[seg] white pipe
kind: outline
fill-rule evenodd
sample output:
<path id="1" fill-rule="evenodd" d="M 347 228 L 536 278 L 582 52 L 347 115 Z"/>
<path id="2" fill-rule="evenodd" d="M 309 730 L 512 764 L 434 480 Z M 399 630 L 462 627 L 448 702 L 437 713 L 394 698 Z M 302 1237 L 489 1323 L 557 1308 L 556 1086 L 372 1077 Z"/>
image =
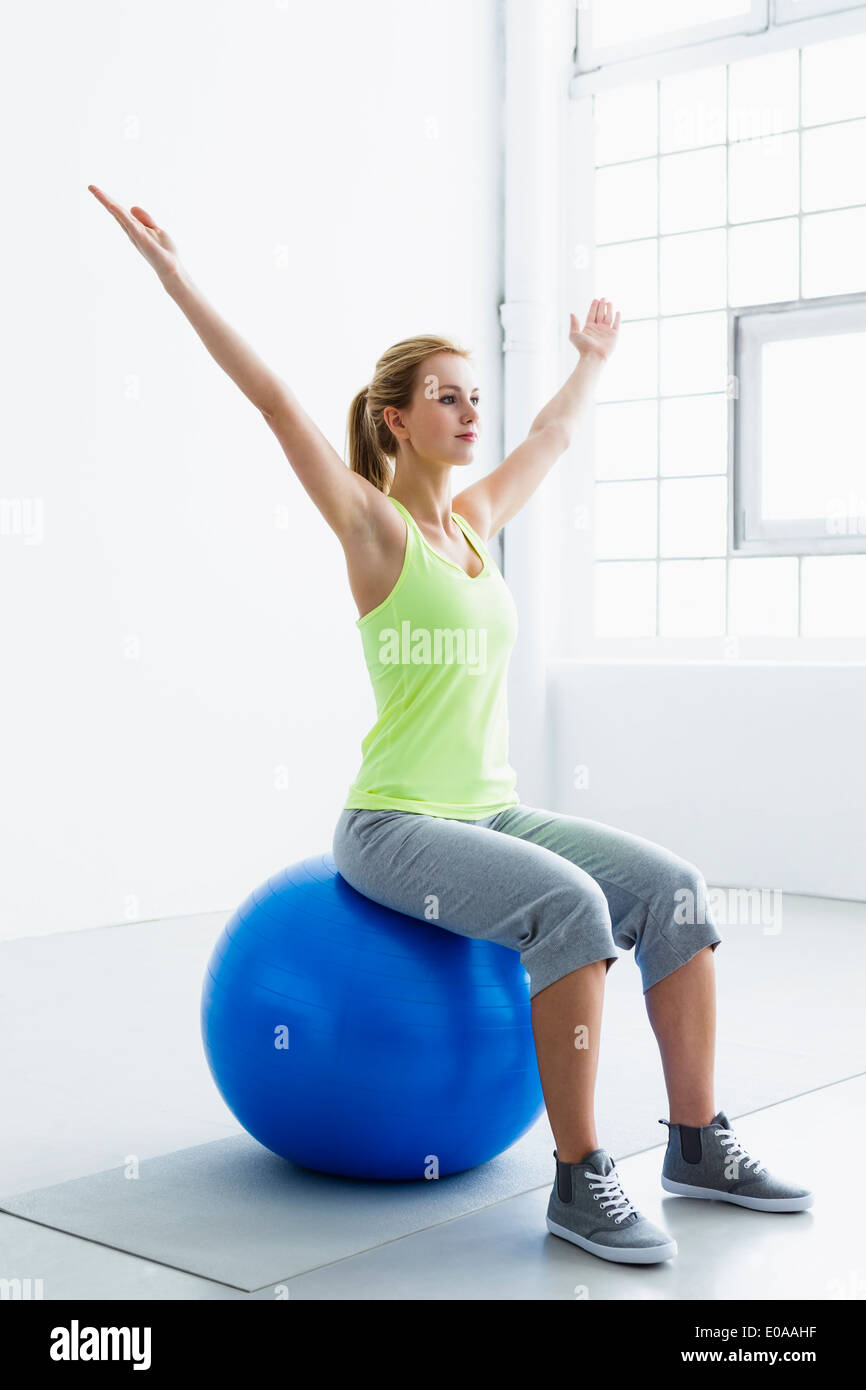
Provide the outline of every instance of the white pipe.
<path id="1" fill-rule="evenodd" d="M 509 453 L 525 438 L 531 421 L 564 380 L 562 343 L 567 345 L 568 306 L 561 306 L 562 208 L 561 153 L 566 124 L 569 81 L 573 72 L 574 0 L 505 0 L 505 74 L 504 163 L 505 168 L 504 303 L 500 306 L 504 359 L 503 405 L 505 453 Z M 546 601 L 546 562 L 555 539 L 547 534 L 546 516 L 550 509 L 542 490 L 553 485 L 549 478 L 504 530 L 504 573 L 518 608 L 519 633 L 511 664 L 509 690 L 511 762 L 517 772 L 519 796 L 530 805 L 547 806 L 550 786 L 547 763 L 546 698 L 549 630 Z"/>

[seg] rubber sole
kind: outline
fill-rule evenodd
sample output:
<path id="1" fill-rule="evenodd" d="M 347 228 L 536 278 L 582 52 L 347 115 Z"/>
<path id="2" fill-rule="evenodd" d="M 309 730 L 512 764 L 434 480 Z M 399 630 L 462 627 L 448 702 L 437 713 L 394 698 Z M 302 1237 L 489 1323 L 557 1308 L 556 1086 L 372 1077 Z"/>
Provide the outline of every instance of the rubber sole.
<path id="1" fill-rule="evenodd" d="M 617 1263 L 641 1264 L 657 1263 L 674 1257 L 677 1253 L 677 1243 L 672 1239 L 665 1244 L 648 1247 L 621 1248 L 602 1245 L 559 1225 L 547 1217 L 546 1222 L 550 1232 L 577 1245 L 588 1252 Z"/>
<path id="2" fill-rule="evenodd" d="M 806 1210 L 813 1205 L 814 1197 L 811 1193 L 795 1198 L 754 1198 L 727 1193 L 717 1189 L 710 1189 L 687 1184 L 679 1183 L 662 1176 L 661 1181 L 662 1188 L 669 1193 L 693 1198 L 725 1201 L 752 1209 L 780 1212 Z"/>

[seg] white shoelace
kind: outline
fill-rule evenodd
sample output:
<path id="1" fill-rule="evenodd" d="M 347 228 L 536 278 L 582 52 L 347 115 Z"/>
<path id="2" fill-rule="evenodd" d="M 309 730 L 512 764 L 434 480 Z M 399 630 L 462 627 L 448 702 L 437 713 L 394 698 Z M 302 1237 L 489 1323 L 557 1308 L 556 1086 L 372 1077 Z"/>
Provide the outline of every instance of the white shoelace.
<path id="1" fill-rule="evenodd" d="M 766 1165 L 757 1159 L 750 1156 L 747 1151 L 736 1137 L 732 1129 L 725 1129 L 721 1127 L 714 1127 L 714 1131 L 728 1151 L 728 1157 L 737 1160 L 745 1160 L 743 1167 L 754 1169 L 756 1175 L 765 1169 Z"/>
<path id="2" fill-rule="evenodd" d="M 622 1190 L 620 1179 L 615 1166 L 608 1175 L 604 1176 L 588 1171 L 584 1172 L 591 1185 L 599 1188 L 598 1197 L 604 1196 L 610 1200 L 600 1202 L 601 1207 L 611 1207 L 611 1213 L 618 1212 L 615 1219 L 618 1224 L 637 1209 Z"/>

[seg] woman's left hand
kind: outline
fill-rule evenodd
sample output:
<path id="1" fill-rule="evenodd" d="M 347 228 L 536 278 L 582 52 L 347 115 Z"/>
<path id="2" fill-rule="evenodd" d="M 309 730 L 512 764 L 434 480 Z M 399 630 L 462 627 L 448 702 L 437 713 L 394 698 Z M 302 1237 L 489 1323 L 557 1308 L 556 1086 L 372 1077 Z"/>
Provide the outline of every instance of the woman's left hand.
<path id="1" fill-rule="evenodd" d="M 582 355 L 594 354 L 604 360 L 608 359 L 616 346 L 620 321 L 620 311 L 616 311 L 615 317 L 611 322 L 613 313 L 611 301 L 604 299 L 594 299 L 590 307 L 584 327 L 580 328 L 579 317 L 571 312 L 571 328 L 568 339 Z"/>

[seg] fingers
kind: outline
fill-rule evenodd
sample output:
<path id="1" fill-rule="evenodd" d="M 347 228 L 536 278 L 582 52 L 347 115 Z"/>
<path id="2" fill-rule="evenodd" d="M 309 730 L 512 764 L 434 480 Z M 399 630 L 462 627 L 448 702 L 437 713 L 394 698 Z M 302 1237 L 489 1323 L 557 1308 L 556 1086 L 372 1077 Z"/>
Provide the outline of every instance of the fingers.
<path id="1" fill-rule="evenodd" d="M 157 225 L 152 217 L 144 209 L 137 205 L 133 205 L 130 210 L 133 215 L 140 221 L 150 228 L 158 230 Z"/>
<path id="2" fill-rule="evenodd" d="M 604 298 L 594 298 L 591 303 L 587 316 L 587 323 L 598 322 L 606 323 L 609 322 L 612 314 L 612 302 Z M 616 319 L 618 324 L 619 318 L 619 311 L 617 311 Z"/>
<path id="3" fill-rule="evenodd" d="M 593 323 L 610 328 L 615 332 L 620 328 L 621 314 L 618 309 L 614 316 L 612 301 L 605 298 L 597 298 L 592 300 L 588 313 L 584 330 Z M 571 319 L 578 329 L 580 328 L 580 317 L 571 312 Z"/>
<path id="4" fill-rule="evenodd" d="M 94 194 L 97 198 L 128 231 L 129 215 L 122 207 L 95 185 L 88 185 L 88 187 Z"/>

